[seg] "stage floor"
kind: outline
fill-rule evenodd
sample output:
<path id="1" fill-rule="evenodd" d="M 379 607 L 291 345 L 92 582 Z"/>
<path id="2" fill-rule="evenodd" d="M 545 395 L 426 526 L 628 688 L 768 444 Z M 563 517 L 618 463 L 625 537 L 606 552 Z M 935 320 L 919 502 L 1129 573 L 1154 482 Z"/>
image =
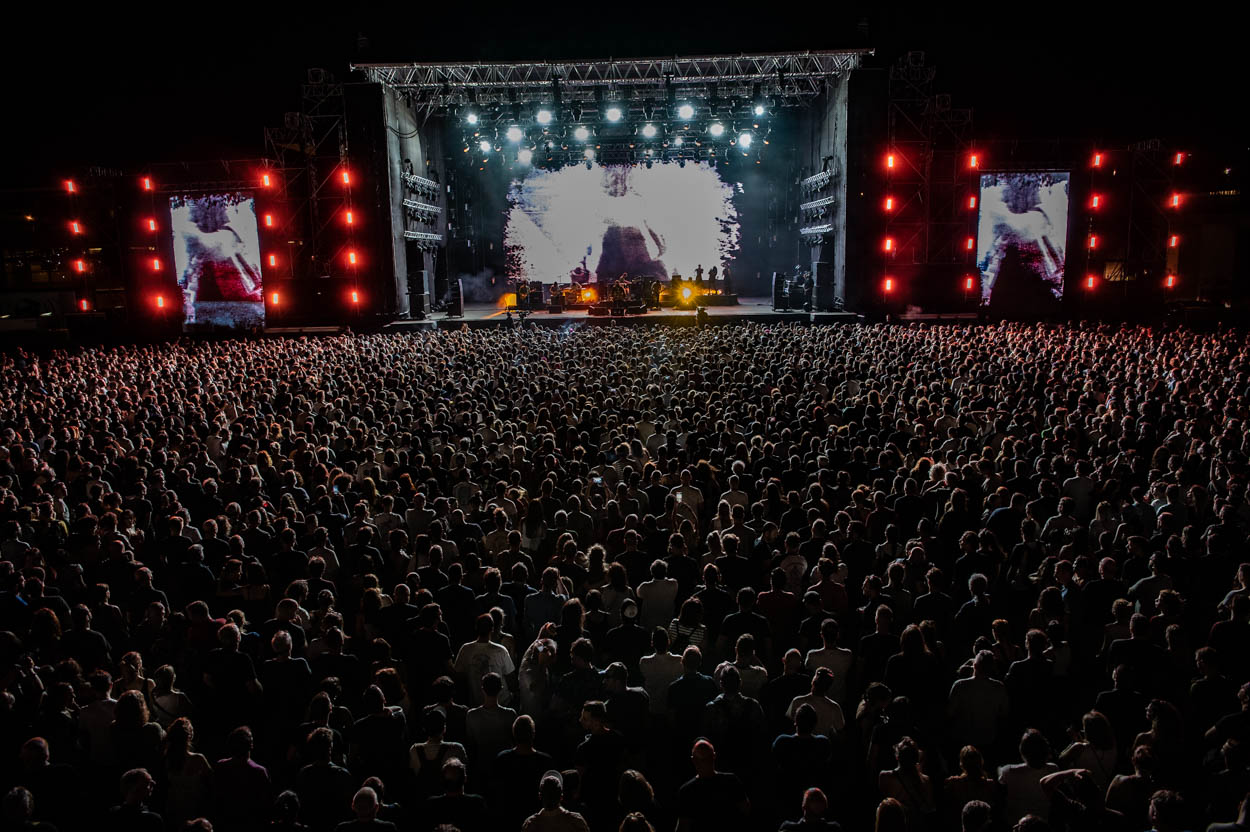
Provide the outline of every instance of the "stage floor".
<path id="1" fill-rule="evenodd" d="M 757 298 L 740 298 L 737 306 L 710 306 L 706 308 L 710 324 L 723 324 L 741 321 L 768 322 L 815 322 L 819 323 L 854 322 L 860 317 L 853 313 L 811 313 L 800 311 L 773 311 L 770 297 Z M 618 325 L 623 324 L 650 324 L 695 325 L 697 313 L 693 310 L 665 309 L 649 311 L 643 315 L 613 316 L 590 316 L 586 310 L 569 310 L 555 314 L 545 311 L 528 313 L 525 317 L 527 323 L 543 326 L 560 326 L 577 323 Z M 472 327 L 508 325 L 507 311 L 494 305 L 478 304 L 466 304 L 464 318 L 447 318 L 444 313 L 434 313 L 431 321 L 440 328 L 453 328 L 465 325 Z M 513 312 L 513 322 L 520 319 L 519 313 Z M 390 326 L 397 328 L 404 325 L 397 323 Z M 427 321 L 411 323 L 431 324 Z"/>

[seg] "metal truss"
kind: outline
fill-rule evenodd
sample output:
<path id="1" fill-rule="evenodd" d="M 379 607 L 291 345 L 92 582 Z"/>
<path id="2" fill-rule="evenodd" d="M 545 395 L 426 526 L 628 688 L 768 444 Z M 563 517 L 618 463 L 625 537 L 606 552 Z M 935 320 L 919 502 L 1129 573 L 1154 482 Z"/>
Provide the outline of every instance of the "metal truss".
<path id="1" fill-rule="evenodd" d="M 826 170 L 802 180 L 800 184 L 800 190 L 804 193 L 812 193 L 823 189 L 829 185 L 834 180 L 834 174 L 831 170 Z"/>
<path id="2" fill-rule="evenodd" d="M 871 49 L 594 61 L 490 63 L 355 63 L 352 68 L 364 71 L 369 78 L 403 92 L 424 116 L 471 101 L 476 104 L 505 103 L 545 100 L 592 101 L 597 91 L 606 89 L 615 96 L 627 99 L 665 98 L 670 92 L 687 100 L 762 96 L 774 99 L 778 106 L 798 106 L 824 91 L 825 81 L 848 74 Z"/>

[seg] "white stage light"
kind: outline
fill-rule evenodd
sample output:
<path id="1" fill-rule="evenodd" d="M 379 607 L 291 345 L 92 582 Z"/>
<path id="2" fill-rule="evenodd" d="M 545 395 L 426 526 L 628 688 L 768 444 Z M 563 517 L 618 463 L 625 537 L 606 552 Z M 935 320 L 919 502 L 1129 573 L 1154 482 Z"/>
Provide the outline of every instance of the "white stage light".
<path id="1" fill-rule="evenodd" d="M 647 123 L 649 124 L 644 125 L 641 132 L 644 137 L 649 139 L 654 137 L 657 133 L 657 129 L 654 124 Z"/>
<path id="2" fill-rule="evenodd" d="M 690 104 L 686 103 L 681 105 L 678 109 L 678 114 L 679 118 L 686 120 L 693 118 L 694 114 L 694 107 Z"/>
<path id="3" fill-rule="evenodd" d="M 724 134 L 725 128 L 723 124 L 716 122 L 709 127 L 709 132 L 712 137 L 720 137 Z"/>
<path id="4" fill-rule="evenodd" d="M 751 146 L 753 139 L 752 134 L 746 132 L 739 134 L 738 141 L 739 148 L 748 148 Z"/>
<path id="5" fill-rule="evenodd" d="M 505 134 L 510 142 L 520 142 L 524 135 L 522 129 L 518 126 L 510 126 Z"/>
<path id="6" fill-rule="evenodd" d="M 612 106 L 607 109 L 605 114 L 607 121 L 614 123 L 618 122 L 623 118 L 623 113 L 620 107 L 616 106 Z"/>
<path id="7" fill-rule="evenodd" d="M 587 141 L 590 135 L 590 132 L 588 128 L 584 126 L 578 126 L 574 131 L 574 136 L 577 141 Z"/>
<path id="8" fill-rule="evenodd" d="M 531 164 L 533 155 L 532 150 L 525 148 L 518 151 L 517 162 L 525 166 Z"/>
<path id="9" fill-rule="evenodd" d="M 484 153 L 488 153 L 492 148 L 491 142 L 485 139 L 480 142 L 479 146 L 480 150 Z"/>
<path id="10" fill-rule="evenodd" d="M 551 111 L 544 109 L 537 111 L 536 118 L 537 123 L 544 126 L 550 124 L 553 119 L 553 115 Z"/>

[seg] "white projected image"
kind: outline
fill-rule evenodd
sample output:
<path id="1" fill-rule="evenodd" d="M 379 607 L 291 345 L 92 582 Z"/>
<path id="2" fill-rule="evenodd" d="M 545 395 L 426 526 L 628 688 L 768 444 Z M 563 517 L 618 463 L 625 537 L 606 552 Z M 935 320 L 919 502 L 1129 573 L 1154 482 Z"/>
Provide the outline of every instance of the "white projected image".
<path id="1" fill-rule="evenodd" d="M 243 328 L 263 325 L 265 315 L 259 243 L 254 200 L 250 195 L 236 192 L 204 195 L 177 195 L 170 198 L 174 258 L 183 301 L 184 325 L 188 327 L 220 327 Z"/>
<path id="2" fill-rule="evenodd" d="M 511 186 L 505 236 L 510 277 L 548 282 L 568 281 L 572 275 L 581 280 L 610 281 L 623 275 L 668 279 L 674 272 L 690 276 L 698 266 L 721 268 L 737 254 L 740 226 L 733 200 L 735 185 L 722 181 L 716 170 L 704 164 L 688 163 L 685 167 L 670 163 L 647 167 L 613 166 L 599 167 L 569 166 L 554 171 L 536 170 Z"/>
<path id="3" fill-rule="evenodd" d="M 1069 172 L 1012 172 L 982 174 L 981 182 L 977 261 L 982 277 L 983 301 L 990 303 L 1047 303 L 1063 296 L 1070 178 Z"/>

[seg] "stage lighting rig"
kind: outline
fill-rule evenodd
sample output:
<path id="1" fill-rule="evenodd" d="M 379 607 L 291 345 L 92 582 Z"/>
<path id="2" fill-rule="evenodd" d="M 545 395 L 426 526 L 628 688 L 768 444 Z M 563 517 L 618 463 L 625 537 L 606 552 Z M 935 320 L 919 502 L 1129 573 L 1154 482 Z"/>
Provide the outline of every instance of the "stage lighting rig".
<path id="1" fill-rule="evenodd" d="M 655 125 L 651 123 L 646 123 L 641 129 L 641 134 L 644 138 L 649 139 L 654 138 L 657 134 L 657 129 Z"/>
<path id="2" fill-rule="evenodd" d="M 585 125 L 579 125 L 573 132 L 574 137 L 577 141 L 582 142 L 588 141 L 590 137 L 590 131 Z"/>
<path id="3" fill-rule="evenodd" d="M 682 103 L 677 109 L 677 114 L 680 119 L 687 121 L 691 120 L 694 116 L 695 112 L 694 106 L 689 103 Z"/>
<path id="4" fill-rule="evenodd" d="M 623 117 L 623 111 L 620 105 L 614 104 L 608 107 L 605 112 L 605 118 L 610 123 L 619 123 Z"/>

